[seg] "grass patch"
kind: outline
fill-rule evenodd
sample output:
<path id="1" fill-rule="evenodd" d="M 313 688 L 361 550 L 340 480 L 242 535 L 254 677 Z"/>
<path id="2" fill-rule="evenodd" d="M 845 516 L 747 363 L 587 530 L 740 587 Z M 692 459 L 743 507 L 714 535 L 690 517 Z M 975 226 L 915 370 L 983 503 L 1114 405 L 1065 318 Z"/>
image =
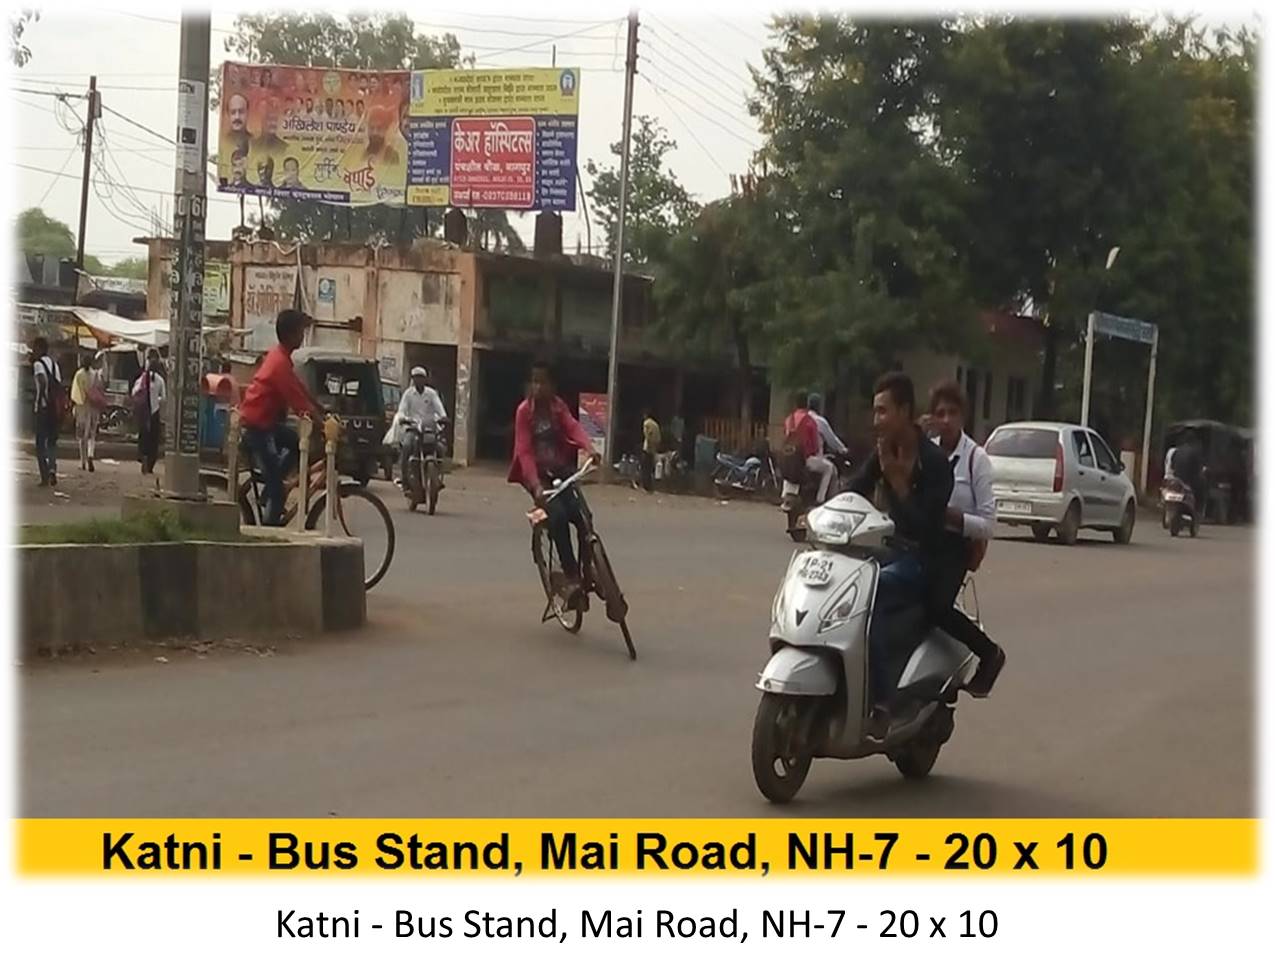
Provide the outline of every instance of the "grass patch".
<path id="1" fill-rule="evenodd" d="M 194 541 L 229 541 L 251 543 L 264 540 L 245 536 L 232 532 L 190 528 L 182 524 L 172 511 L 142 513 L 124 518 L 95 518 L 89 520 L 57 524 L 24 525 L 19 528 L 19 543 L 33 545 L 78 544 L 114 545 Z"/>

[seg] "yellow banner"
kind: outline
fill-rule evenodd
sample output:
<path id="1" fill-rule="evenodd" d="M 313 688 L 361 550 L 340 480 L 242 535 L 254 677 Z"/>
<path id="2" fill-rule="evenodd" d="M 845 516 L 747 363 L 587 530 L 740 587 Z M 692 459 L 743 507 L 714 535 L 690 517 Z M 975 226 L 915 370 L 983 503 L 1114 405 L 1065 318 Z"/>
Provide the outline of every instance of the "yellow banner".
<path id="1" fill-rule="evenodd" d="M 578 114 L 579 72 L 574 68 L 510 68 L 474 70 L 430 70 L 413 72 L 410 105 L 410 116 L 448 116 L 469 117 L 493 115 L 537 115 L 573 116 Z"/>
<path id="2" fill-rule="evenodd" d="M 23 875 L 44 877 L 149 875 L 232 876 L 522 876 L 780 876 L 792 878 L 905 876 L 911 878 L 991 876 L 1246 876 L 1259 870 L 1259 823 L 1252 819 L 822 819 L 800 820 L 750 819 L 21 819 L 15 821 L 18 871 Z"/>

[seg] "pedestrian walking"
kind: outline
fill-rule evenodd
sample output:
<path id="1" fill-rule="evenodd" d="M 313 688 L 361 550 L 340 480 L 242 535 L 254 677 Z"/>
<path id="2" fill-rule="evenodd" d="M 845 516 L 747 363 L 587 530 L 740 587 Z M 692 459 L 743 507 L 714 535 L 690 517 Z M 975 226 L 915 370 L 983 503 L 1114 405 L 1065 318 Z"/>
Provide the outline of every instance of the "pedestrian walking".
<path id="1" fill-rule="evenodd" d="M 160 370 L 160 358 L 157 350 L 153 348 L 148 352 L 145 368 L 134 384 L 132 391 L 133 404 L 137 415 L 139 456 L 143 475 L 152 474 L 158 460 L 162 437 L 162 410 L 166 397 L 166 385 Z"/>
<path id="2" fill-rule="evenodd" d="M 94 472 L 97 431 L 102 412 L 106 404 L 102 354 L 100 353 L 85 362 L 72 378 L 71 399 L 74 406 L 77 438 L 81 469 Z"/>
<path id="3" fill-rule="evenodd" d="M 654 473 L 657 454 L 660 448 L 661 430 L 650 409 L 644 409 L 642 430 L 643 438 L 643 446 L 640 456 L 640 466 L 642 487 L 649 493 L 654 493 Z"/>
<path id="4" fill-rule="evenodd" d="M 48 342 L 44 337 L 36 337 L 32 344 L 35 391 L 33 403 L 35 416 L 35 447 L 41 486 L 55 486 L 57 482 L 57 470 L 56 455 L 58 432 L 65 405 L 65 399 L 60 368 L 49 352 Z"/>

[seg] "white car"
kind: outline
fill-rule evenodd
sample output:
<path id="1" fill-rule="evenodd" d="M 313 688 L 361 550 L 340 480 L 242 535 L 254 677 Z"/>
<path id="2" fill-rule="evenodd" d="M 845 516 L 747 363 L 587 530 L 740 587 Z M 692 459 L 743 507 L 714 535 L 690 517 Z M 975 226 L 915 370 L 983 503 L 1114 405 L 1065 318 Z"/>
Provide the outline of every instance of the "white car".
<path id="1" fill-rule="evenodd" d="M 1136 494 L 1122 464 L 1100 435 L 1086 427 L 1067 423 L 1019 422 L 999 426 L 985 444 L 992 464 L 998 522 L 1014 526 L 1029 526 L 1037 540 L 1044 541 L 1053 530 L 1064 545 L 1075 544 L 1080 529 L 1111 531 L 1117 543 L 1126 544 L 1131 540 L 1136 518 Z"/>

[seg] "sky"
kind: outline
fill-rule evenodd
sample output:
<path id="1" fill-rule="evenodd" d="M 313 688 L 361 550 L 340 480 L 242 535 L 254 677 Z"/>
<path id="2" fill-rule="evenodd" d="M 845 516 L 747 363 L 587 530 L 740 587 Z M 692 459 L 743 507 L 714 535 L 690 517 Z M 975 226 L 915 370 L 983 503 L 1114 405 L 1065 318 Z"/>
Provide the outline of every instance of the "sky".
<path id="1" fill-rule="evenodd" d="M 170 215 L 174 158 L 163 138 L 175 130 L 179 27 L 174 7 L 131 0 L 104 0 L 104 5 L 85 8 L 45 3 L 41 20 L 29 26 L 24 39 L 33 54 L 26 67 L 7 72 L 7 111 L 13 131 L 8 165 L 16 178 L 10 182 L 14 212 L 36 205 L 73 228 L 77 225 L 82 156 L 76 145 L 81 123 L 52 94 L 59 91 L 82 95 L 94 73 L 104 102 L 102 172 L 95 175 L 87 223 L 87 250 L 109 263 L 145 252 L 131 240 L 152 231 L 153 214 Z M 665 0 L 641 6 L 634 113 L 654 115 L 678 144 L 667 161 L 682 184 L 702 203 L 728 194 L 730 173 L 743 173 L 761 138 L 745 106 L 749 64 L 760 65 L 771 6 L 751 0 L 708 5 L 719 11 L 679 17 L 680 5 Z M 579 163 L 587 189 L 586 160 L 614 163 L 609 146 L 620 139 L 623 98 L 624 31 L 627 5 L 606 2 L 589 5 L 541 4 L 546 16 L 529 16 L 528 5 L 488 0 L 447 0 L 416 18 L 419 31 L 455 34 L 464 52 L 475 56 L 479 67 L 549 66 L 557 47 L 557 65 L 582 67 Z M 239 200 L 210 188 L 209 239 L 226 239 L 239 220 Z M 590 235 L 582 210 L 564 215 L 564 248 L 574 253 L 577 242 L 601 252 L 604 234 L 595 221 Z M 213 7 L 212 64 L 222 62 L 238 6 Z M 1254 15 L 1238 7 L 1202 18 L 1207 23 L 1254 23 Z M 532 239 L 532 216 L 514 220 L 525 241 Z M 917 5 L 903 2 L 891 8 L 896 13 Z M 84 100 L 69 102 L 82 115 Z"/>
<path id="2" fill-rule="evenodd" d="M 86 250 L 109 263 L 146 252 L 130 241 L 151 231 L 153 212 L 171 212 L 174 154 L 158 135 L 169 135 L 175 128 L 179 28 L 174 8 L 106 1 L 105 5 L 80 12 L 46 7 L 40 21 L 28 27 L 24 40 L 33 53 L 27 65 L 6 76 L 12 123 L 13 205 L 19 210 L 36 205 L 74 229 L 78 221 L 82 152 L 76 147 L 80 122 L 50 92 L 84 93 L 93 73 L 102 94 L 105 174 L 95 176 L 87 220 Z M 767 16 L 758 8 L 756 14 L 728 18 L 713 14 L 692 21 L 655 9 L 640 13 L 639 72 L 634 95 L 634 113 L 655 115 L 678 144 L 667 160 L 680 181 L 703 202 L 729 193 L 729 173 L 742 173 L 761 139 L 744 103 L 750 62 L 759 65 Z M 414 19 L 422 33 L 454 32 L 464 52 L 475 55 L 478 67 L 549 66 L 557 45 L 557 64 L 582 67 L 579 163 L 587 188 L 586 160 L 612 163 L 609 146 L 621 138 L 626 5 L 602 4 L 576 9 L 554 5 L 546 17 L 504 16 L 498 3 L 444 1 L 451 9 L 435 9 Z M 238 200 L 210 187 L 209 239 L 226 239 L 240 218 Z M 213 65 L 225 59 L 224 43 L 233 31 L 235 8 L 213 9 Z M 590 239 L 582 213 L 564 214 L 564 248 L 571 252 Z M 532 216 L 516 221 L 525 242 L 532 239 Z M 594 251 L 601 250 L 604 233 L 595 221 L 591 238 Z M 69 103 L 83 117 L 84 100 Z"/>

